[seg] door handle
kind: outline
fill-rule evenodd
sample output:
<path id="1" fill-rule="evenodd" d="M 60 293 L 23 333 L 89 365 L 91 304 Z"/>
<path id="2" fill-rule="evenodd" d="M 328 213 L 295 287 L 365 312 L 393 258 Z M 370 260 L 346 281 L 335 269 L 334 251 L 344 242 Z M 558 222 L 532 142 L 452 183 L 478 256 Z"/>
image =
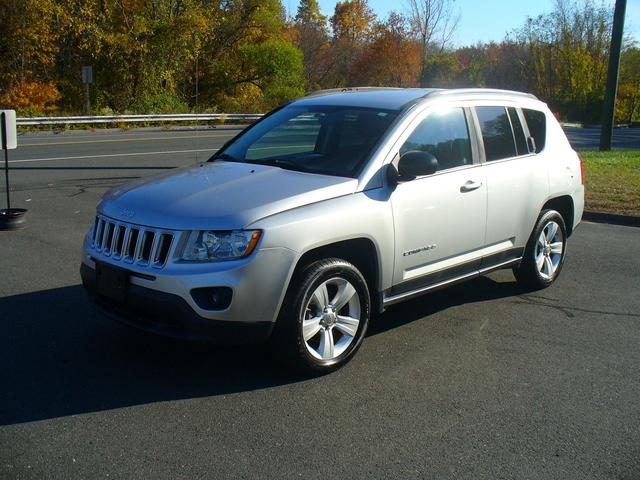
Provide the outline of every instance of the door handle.
<path id="1" fill-rule="evenodd" d="M 477 189 L 481 187 L 482 186 L 482 182 L 475 182 L 470 180 L 460 187 L 460 191 L 463 193 L 472 191 Z"/>

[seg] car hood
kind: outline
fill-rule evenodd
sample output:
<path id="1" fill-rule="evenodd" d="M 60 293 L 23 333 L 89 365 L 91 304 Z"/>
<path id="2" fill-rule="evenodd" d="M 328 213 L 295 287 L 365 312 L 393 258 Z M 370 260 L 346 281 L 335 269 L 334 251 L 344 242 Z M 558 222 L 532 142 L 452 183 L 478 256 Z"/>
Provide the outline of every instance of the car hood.
<path id="1" fill-rule="evenodd" d="M 127 222 L 159 228 L 184 230 L 197 229 L 235 229 L 242 228 L 264 217 L 305 205 L 353 193 L 358 185 L 356 179 L 298 172 L 269 166 L 232 162 L 216 161 L 176 170 L 126 183 L 107 192 L 98 206 L 98 211 L 107 216 Z"/>

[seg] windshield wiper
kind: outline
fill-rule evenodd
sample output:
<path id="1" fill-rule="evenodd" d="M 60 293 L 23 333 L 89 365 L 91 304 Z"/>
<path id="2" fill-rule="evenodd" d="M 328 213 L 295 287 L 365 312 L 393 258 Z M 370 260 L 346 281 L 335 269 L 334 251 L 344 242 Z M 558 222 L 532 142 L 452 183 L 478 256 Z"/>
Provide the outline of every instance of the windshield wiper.
<path id="1" fill-rule="evenodd" d="M 304 172 L 313 172 L 313 170 L 308 169 L 308 168 L 290 160 L 282 159 L 266 159 L 264 160 L 246 160 L 247 163 L 250 163 L 262 165 L 275 166 L 284 169 L 297 171 Z"/>
<path id="2" fill-rule="evenodd" d="M 233 156 L 227 153 L 220 153 L 211 158 L 209 161 L 214 161 L 219 160 L 233 162 L 238 162 L 240 161 Z"/>
<path id="3" fill-rule="evenodd" d="M 296 170 L 304 172 L 308 172 L 310 170 L 306 167 L 301 165 L 290 160 L 278 159 L 272 161 L 277 166 L 285 169 Z"/>

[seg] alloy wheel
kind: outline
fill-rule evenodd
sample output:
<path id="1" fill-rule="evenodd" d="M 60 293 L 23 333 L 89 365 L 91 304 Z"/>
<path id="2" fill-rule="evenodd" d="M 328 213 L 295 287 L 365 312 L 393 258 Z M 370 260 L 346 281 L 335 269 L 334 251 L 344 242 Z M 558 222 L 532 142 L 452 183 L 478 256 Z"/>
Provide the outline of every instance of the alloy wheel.
<path id="1" fill-rule="evenodd" d="M 557 270 L 563 255 L 564 246 L 564 242 L 562 230 L 556 221 L 549 221 L 542 230 L 536 244 L 535 255 L 535 260 L 537 268 L 541 276 L 546 280 L 553 278 Z"/>
<path id="2" fill-rule="evenodd" d="M 343 354 L 352 343 L 357 334 L 360 323 L 361 311 L 360 299 L 355 287 L 344 278 L 335 277 L 321 283 L 314 291 L 307 302 L 302 314 L 302 331 L 305 344 L 308 351 L 313 357 L 323 361 L 333 360 Z"/>

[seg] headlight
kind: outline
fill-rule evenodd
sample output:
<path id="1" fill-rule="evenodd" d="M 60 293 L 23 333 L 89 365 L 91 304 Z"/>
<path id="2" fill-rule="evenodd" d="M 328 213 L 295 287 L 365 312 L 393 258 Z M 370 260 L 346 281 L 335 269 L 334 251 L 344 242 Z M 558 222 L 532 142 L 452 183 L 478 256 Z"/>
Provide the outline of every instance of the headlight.
<path id="1" fill-rule="evenodd" d="M 191 232 L 182 252 L 181 259 L 187 261 L 205 261 L 228 260 L 241 258 L 249 256 L 255 248 L 261 235 L 261 231 L 253 231 L 236 230 L 232 231 L 195 231 Z"/>

